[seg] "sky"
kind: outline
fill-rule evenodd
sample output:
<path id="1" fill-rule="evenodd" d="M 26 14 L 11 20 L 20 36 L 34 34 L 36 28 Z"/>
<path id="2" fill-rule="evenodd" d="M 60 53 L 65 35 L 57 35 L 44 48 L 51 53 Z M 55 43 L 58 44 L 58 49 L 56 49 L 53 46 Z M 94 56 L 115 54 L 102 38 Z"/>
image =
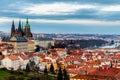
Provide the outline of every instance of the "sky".
<path id="1" fill-rule="evenodd" d="M 20 20 L 24 23 L 22 24 L 25 25 L 26 18 L 28 17 L 29 19 L 29 23 L 31 27 L 31 31 L 35 33 L 71 33 L 90 34 L 120 34 L 120 0 L 0 0 L 0 31 L 9 32 L 10 32 L 11 24 L 14 19 L 15 25 L 15 26 L 17 29 L 19 20 Z"/>

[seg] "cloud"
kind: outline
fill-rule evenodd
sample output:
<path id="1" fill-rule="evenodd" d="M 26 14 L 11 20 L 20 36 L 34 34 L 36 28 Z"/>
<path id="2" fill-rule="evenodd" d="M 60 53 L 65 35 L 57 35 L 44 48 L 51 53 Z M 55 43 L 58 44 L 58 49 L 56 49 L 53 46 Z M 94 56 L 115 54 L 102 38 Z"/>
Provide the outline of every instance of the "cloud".
<path id="1" fill-rule="evenodd" d="M 62 24 L 75 24 L 82 25 L 80 24 L 87 25 L 109 25 L 107 26 L 111 25 L 109 26 L 114 25 L 120 25 L 120 21 L 107 21 L 93 20 L 89 20 L 85 19 L 85 20 L 80 19 L 82 20 L 78 19 L 66 20 L 54 20 L 40 19 L 29 19 L 29 20 L 32 25 L 32 21 L 34 23 L 40 23 L 38 24 L 45 23 L 49 23 Z M 0 19 L 0 23 L 7 22 L 12 22 L 13 18 L 9 18 L 3 17 L 1 18 Z M 18 23 L 19 19 L 20 20 L 23 22 L 24 22 L 27 20 L 23 18 L 14 18 L 14 21 Z"/>
<path id="2" fill-rule="evenodd" d="M 18 18 L 23 18 L 30 17 L 32 19 L 36 19 L 53 20 L 72 20 L 70 19 L 78 20 L 76 19 L 83 20 L 81 19 L 90 20 L 102 21 L 100 20 L 107 21 L 119 21 L 120 19 L 119 9 L 120 7 L 115 0 L 114 1 L 110 0 L 109 1 L 110 2 L 106 3 L 107 1 L 107 0 L 102 1 L 100 0 L 82 0 L 83 1 L 78 0 L 72 1 L 74 0 L 62 0 L 58 1 L 54 0 L 39 0 L 34 2 L 34 1 L 29 0 L 15 1 L 17 0 L 10 1 L 12 2 L 6 0 L 2 0 L 0 10 L 0 17 Z M 112 5 L 110 4 L 115 3 L 116 3 L 116 4 Z M 118 4 L 120 2 L 119 0 Z M 106 5 L 104 4 L 108 4 Z M 14 4 L 13 2 L 14 1 Z M 47 1 L 49 2 L 46 2 Z M 8 4 L 9 3 L 11 4 Z"/>
<path id="3" fill-rule="evenodd" d="M 116 4 L 120 4 L 120 1 L 118 0 L 23 0 L 27 3 L 32 3 L 36 4 L 41 3 L 50 3 L 59 2 L 57 3 L 61 2 L 70 3 L 68 2 L 74 3 L 75 2 L 79 4 L 79 3 L 86 4 L 100 4 L 105 5 Z"/>
<path id="4" fill-rule="evenodd" d="M 109 11 L 113 12 L 116 11 L 120 11 L 120 5 L 114 5 L 110 6 L 106 6 L 100 9 L 103 11 Z"/>
<path id="5" fill-rule="evenodd" d="M 93 5 L 86 5 L 88 4 L 84 5 L 80 4 L 64 3 L 53 3 L 51 4 L 34 4 L 24 8 L 25 9 L 21 10 L 22 13 L 27 14 L 42 15 L 63 15 L 72 14 L 78 10 L 87 9 L 91 9 L 96 7 Z"/>
<path id="6" fill-rule="evenodd" d="M 57 23 L 61 24 L 59 23 L 66 24 L 79 24 L 82 25 L 80 24 L 87 25 L 120 25 L 120 21 L 106 21 L 92 20 L 79 20 L 81 19 L 75 20 L 52 20 L 38 19 L 33 19 L 29 21 L 40 23 Z"/>
<path id="7" fill-rule="evenodd" d="M 0 17 L 0 23 L 5 23 L 12 22 L 14 20 L 16 22 L 18 22 L 20 20 L 25 22 L 27 20 L 23 18 L 12 18 L 4 17 Z"/>

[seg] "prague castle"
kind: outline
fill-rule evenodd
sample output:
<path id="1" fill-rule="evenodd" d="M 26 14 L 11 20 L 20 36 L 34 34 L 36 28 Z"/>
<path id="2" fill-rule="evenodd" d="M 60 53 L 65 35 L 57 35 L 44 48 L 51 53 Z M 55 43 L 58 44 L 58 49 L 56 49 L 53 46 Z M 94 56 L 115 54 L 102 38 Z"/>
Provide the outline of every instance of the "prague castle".
<path id="1" fill-rule="evenodd" d="M 21 21 L 19 21 L 18 29 L 15 29 L 14 20 L 12 23 L 11 33 L 11 37 L 15 36 L 18 37 L 23 37 L 23 36 L 28 39 L 31 39 L 32 37 L 32 35 L 30 27 L 28 20 L 28 18 L 27 18 L 25 26 L 25 28 L 23 28 L 23 24 L 21 27 Z"/>
<path id="2" fill-rule="evenodd" d="M 24 29 L 22 24 L 21 26 L 21 21 L 19 21 L 18 27 L 16 30 L 15 25 L 13 20 L 11 30 L 11 35 L 9 36 L 4 37 L 2 40 L 4 42 L 9 43 L 7 44 L 12 44 L 14 46 L 14 50 L 17 52 L 24 52 L 28 51 L 28 41 L 32 39 L 33 36 L 31 32 L 30 26 L 28 20 L 28 19 L 27 17 L 26 23 Z"/>
<path id="3" fill-rule="evenodd" d="M 14 21 L 12 22 L 11 31 L 11 35 L 10 36 L 6 36 L 1 40 L 4 42 L 9 43 L 7 44 L 12 44 L 14 46 L 14 50 L 17 52 L 21 52 L 32 51 L 34 50 L 35 45 L 39 45 L 40 47 L 47 48 L 50 46 L 54 46 L 54 42 L 55 42 L 53 39 L 45 37 L 39 37 L 35 39 L 33 39 L 33 33 L 32 35 L 31 30 L 28 19 L 27 17 L 26 22 L 24 27 L 22 23 L 21 25 L 21 21 L 19 21 L 18 26 L 18 28 L 15 27 Z"/>

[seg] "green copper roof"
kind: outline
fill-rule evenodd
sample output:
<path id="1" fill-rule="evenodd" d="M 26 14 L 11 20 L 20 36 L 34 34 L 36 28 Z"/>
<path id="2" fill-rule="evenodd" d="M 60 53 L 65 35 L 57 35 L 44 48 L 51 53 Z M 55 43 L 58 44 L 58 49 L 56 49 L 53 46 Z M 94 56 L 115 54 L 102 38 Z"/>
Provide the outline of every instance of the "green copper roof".
<path id="1" fill-rule="evenodd" d="M 26 23 L 28 24 L 28 19 L 27 17 Z"/>
<path id="2" fill-rule="evenodd" d="M 25 27 L 30 27 L 28 20 L 28 18 L 27 18 Z"/>

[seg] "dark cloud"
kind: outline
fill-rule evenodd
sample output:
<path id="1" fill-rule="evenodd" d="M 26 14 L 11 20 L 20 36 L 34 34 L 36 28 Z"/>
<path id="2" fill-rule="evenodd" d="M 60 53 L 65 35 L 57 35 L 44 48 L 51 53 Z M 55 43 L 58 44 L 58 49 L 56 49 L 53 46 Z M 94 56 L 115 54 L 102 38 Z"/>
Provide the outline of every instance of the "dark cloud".
<path id="1" fill-rule="evenodd" d="M 92 4 L 96 6 L 96 4 L 98 4 L 102 6 L 104 5 L 108 5 L 119 4 L 120 2 L 120 1 L 116 0 L 18 0 L 20 1 L 16 0 L 1 0 L 0 5 L 1 5 L 0 8 L 0 17 L 4 17 L 17 18 L 23 18 L 30 17 L 32 19 L 43 19 L 58 20 L 73 19 L 81 19 L 96 20 L 114 21 L 120 20 L 120 14 L 119 14 L 120 12 L 116 11 L 117 12 L 113 11 L 109 12 L 105 11 L 99 11 L 99 9 L 88 9 L 76 10 L 76 12 L 65 15 L 61 14 L 57 15 L 39 15 L 31 14 L 27 14 L 27 11 L 26 13 L 22 13 L 19 11 L 23 9 L 21 8 L 26 8 L 28 4 L 32 3 L 33 4 L 40 4 L 44 3 L 44 4 L 56 2 L 62 2 L 66 3 L 71 2 L 69 3 L 73 2 L 73 4 L 75 3 L 79 4 L 80 3 L 88 4 Z"/>
<path id="2" fill-rule="evenodd" d="M 31 19 L 41 19 L 56 20 L 62 20 L 77 19 L 82 19 L 95 20 L 99 20 L 103 21 L 101 20 L 106 21 L 116 21 L 120 20 L 120 13 L 119 15 L 120 12 L 104 12 L 100 13 L 96 10 L 88 10 L 86 9 L 84 10 L 85 9 L 78 11 L 72 14 L 64 15 L 51 15 L 53 16 L 49 15 L 34 15 L 22 14 L 16 11 L 15 13 L 15 11 L 13 12 L 7 11 L 9 12 L 0 12 L 1 13 L 0 16 L 1 17 L 18 18 L 24 18 L 29 17 Z"/>
<path id="3" fill-rule="evenodd" d="M 102 4 L 106 5 L 113 4 L 119 4 L 120 2 L 119 0 L 24 0 L 25 2 L 30 3 L 37 3 L 35 4 L 40 3 L 47 3 L 60 2 L 72 2 L 75 3 L 73 2 L 78 3 L 93 4 Z"/>

